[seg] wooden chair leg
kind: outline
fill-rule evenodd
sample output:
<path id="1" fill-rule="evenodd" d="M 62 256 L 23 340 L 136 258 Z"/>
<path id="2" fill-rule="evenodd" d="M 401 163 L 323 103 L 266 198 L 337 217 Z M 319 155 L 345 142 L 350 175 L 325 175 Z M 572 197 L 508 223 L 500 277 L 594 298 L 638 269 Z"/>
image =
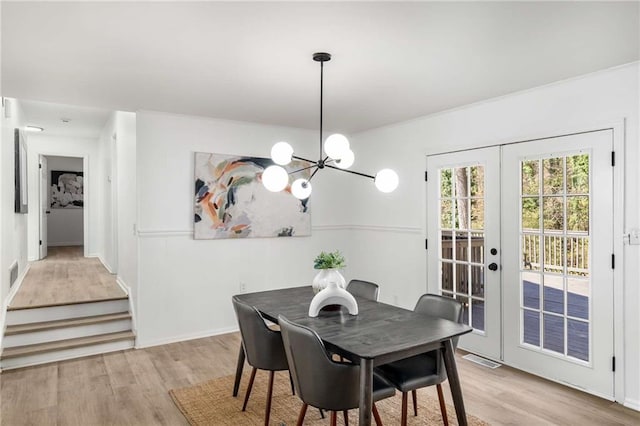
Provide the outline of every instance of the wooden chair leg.
<path id="1" fill-rule="evenodd" d="M 330 420 L 330 425 L 333 426 L 337 426 L 337 413 L 336 411 L 332 411 L 331 413 Z"/>
<path id="2" fill-rule="evenodd" d="M 442 416 L 443 420 L 443 425 L 448 426 L 448 419 L 445 402 L 442 388 L 441 384 L 437 384 L 437 390 L 440 406 Z"/>
<path id="3" fill-rule="evenodd" d="M 406 426 L 407 424 L 407 402 L 408 396 L 407 392 L 403 392 L 402 395 L 401 422 L 401 426 Z"/>
<path id="4" fill-rule="evenodd" d="M 377 426 L 383 426 L 382 421 L 381 419 L 375 403 L 373 403 L 372 408 L 372 412 Z"/>
<path id="5" fill-rule="evenodd" d="M 308 406 L 308 404 L 304 403 L 300 410 L 296 426 L 302 426 L 306 413 Z"/>
<path id="6" fill-rule="evenodd" d="M 245 411 L 252 389 L 257 369 L 253 367 L 245 397 L 242 409 L 242 411 Z"/>
<path id="7" fill-rule="evenodd" d="M 343 412 L 344 422 L 345 426 L 347 426 L 349 425 L 348 420 L 348 412 L 347 410 L 343 410 Z"/>
<path id="8" fill-rule="evenodd" d="M 417 392 L 416 390 L 412 390 L 412 398 L 413 402 L 414 416 L 417 416 Z"/>
<path id="9" fill-rule="evenodd" d="M 271 407 L 273 388 L 274 376 L 275 372 L 270 370 L 268 389 L 266 405 L 265 414 L 265 421 L 264 425 L 269 426 L 270 413 Z"/>

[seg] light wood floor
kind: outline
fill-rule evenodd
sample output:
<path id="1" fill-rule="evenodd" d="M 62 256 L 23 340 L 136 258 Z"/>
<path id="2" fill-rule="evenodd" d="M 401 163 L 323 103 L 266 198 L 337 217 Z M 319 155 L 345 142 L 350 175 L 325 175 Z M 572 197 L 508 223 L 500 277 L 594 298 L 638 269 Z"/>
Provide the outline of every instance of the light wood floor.
<path id="1" fill-rule="evenodd" d="M 224 335 L 144 349 L 124 351 L 81 359 L 4 372 L 0 375 L 1 387 L 0 424 L 5 425 L 187 425 L 168 394 L 168 390 L 205 381 L 212 378 L 233 374 L 240 340 L 237 333 Z M 640 413 L 618 405 L 504 366 L 494 370 L 479 366 L 461 358 L 457 357 L 467 411 L 494 425 L 640 425 Z M 285 376 L 278 376 L 275 380 L 287 380 Z M 241 397 L 247 384 L 242 383 Z M 451 404 L 451 397 L 447 391 L 446 397 Z"/>
<path id="2" fill-rule="evenodd" d="M 98 258 L 83 258 L 83 247 L 79 246 L 72 247 L 49 247 L 47 257 L 42 260 L 33 262 L 22 284 L 10 305 L 9 309 L 16 309 L 74 303 L 99 300 L 108 300 L 126 297 L 126 295 L 116 282 L 115 276 L 109 273 Z"/>

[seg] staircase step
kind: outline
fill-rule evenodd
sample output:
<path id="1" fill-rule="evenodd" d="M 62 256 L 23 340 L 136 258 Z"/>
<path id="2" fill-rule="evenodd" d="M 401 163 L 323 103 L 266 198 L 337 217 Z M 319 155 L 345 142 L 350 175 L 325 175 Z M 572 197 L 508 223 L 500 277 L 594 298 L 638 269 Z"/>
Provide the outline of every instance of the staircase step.
<path id="1" fill-rule="evenodd" d="M 7 307 L 7 311 L 11 311 L 31 309 L 36 309 L 49 307 L 53 307 L 75 305 L 89 303 L 96 303 L 114 301 L 120 300 L 124 300 L 128 299 L 128 295 L 125 295 L 116 297 L 96 298 L 87 300 L 79 300 L 71 302 L 67 302 L 47 303 L 35 305 L 19 306 L 15 305 Z"/>
<path id="2" fill-rule="evenodd" d="M 120 332 L 104 334 L 86 337 L 49 342 L 31 345 L 19 346 L 4 349 L 0 355 L 0 360 L 10 359 L 14 358 L 23 357 L 50 352 L 61 351 L 88 346 L 97 345 L 105 343 L 127 340 L 132 340 L 136 337 L 133 331 Z"/>
<path id="3" fill-rule="evenodd" d="M 14 335 L 55 329 L 95 324 L 118 320 L 132 319 L 129 312 L 124 312 L 120 313 L 77 318 L 52 321 L 47 321 L 36 323 L 31 323 L 6 326 L 5 336 L 9 336 Z"/>
<path id="4" fill-rule="evenodd" d="M 52 306 L 7 310 L 6 319 L 7 326 L 20 325 L 31 323 L 40 323 L 44 322 L 65 320 L 111 314 L 120 313 L 125 313 L 129 311 L 129 299 L 126 297 L 117 299 L 86 302 L 70 304 Z"/>

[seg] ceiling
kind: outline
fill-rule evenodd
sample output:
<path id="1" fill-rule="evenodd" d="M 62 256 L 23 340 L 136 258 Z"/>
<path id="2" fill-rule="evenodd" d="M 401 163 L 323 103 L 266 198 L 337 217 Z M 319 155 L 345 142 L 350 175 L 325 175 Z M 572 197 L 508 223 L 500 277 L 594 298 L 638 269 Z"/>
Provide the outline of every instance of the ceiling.
<path id="1" fill-rule="evenodd" d="M 330 51 L 334 58 L 325 65 L 325 128 L 351 133 L 398 122 L 638 60 L 640 55 L 638 2 L 286 2 L 50 2 L 1 2 L 2 6 L 2 95 L 20 99 L 124 111 L 152 110 L 313 129 L 318 127 L 319 65 L 310 58 L 315 51 Z M 59 112 L 50 111 L 51 117 L 62 118 Z M 31 120 L 32 110 L 27 104 L 26 113 Z"/>

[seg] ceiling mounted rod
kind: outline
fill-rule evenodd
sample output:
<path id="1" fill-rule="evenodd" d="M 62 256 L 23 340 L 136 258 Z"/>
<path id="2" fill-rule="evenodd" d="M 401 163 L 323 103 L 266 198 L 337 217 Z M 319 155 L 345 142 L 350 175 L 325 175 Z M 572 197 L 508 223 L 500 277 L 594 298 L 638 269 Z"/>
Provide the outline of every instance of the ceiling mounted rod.
<path id="1" fill-rule="evenodd" d="M 383 169 L 374 176 L 348 169 L 353 163 L 355 158 L 347 138 L 340 134 L 331 134 L 325 142 L 323 133 L 324 63 L 331 60 L 331 54 L 323 52 L 313 53 L 313 60 L 320 63 L 320 100 L 319 159 L 314 161 L 294 155 L 293 147 L 285 142 L 278 142 L 272 147 L 271 156 L 276 165 L 267 167 L 262 174 L 262 182 L 267 189 L 274 192 L 278 192 L 290 186 L 292 195 L 300 199 L 307 199 L 311 193 L 311 180 L 320 169 L 328 168 L 368 178 L 373 179 L 377 188 L 383 192 L 392 192 L 398 185 L 398 175 L 390 169 Z M 307 163 L 311 165 L 288 172 L 282 166 L 289 164 L 293 158 Z M 314 169 L 308 179 L 299 178 L 289 185 L 289 176 L 311 169 Z"/>

